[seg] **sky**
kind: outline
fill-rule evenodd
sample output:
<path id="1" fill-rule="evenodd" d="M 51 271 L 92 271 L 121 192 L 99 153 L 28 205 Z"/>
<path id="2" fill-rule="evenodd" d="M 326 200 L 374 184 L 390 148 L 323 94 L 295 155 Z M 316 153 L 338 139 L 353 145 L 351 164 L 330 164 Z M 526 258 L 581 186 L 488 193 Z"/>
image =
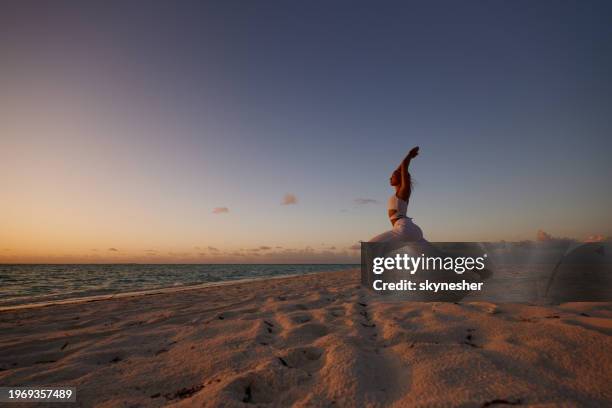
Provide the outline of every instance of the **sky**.
<path id="1" fill-rule="evenodd" d="M 421 153 L 410 166 L 416 183 L 408 211 L 429 241 L 473 241 L 534 239 L 539 229 L 553 236 L 583 239 L 591 235 L 612 236 L 612 163 L 612 3 L 603 1 L 440 1 L 416 2 L 308 1 L 227 2 L 5 1 L 0 5 L 0 186 L 0 262 L 346 262 L 358 260 L 356 244 L 390 228 L 385 205 L 392 192 L 388 177 L 412 146 L 421 146 Z"/>

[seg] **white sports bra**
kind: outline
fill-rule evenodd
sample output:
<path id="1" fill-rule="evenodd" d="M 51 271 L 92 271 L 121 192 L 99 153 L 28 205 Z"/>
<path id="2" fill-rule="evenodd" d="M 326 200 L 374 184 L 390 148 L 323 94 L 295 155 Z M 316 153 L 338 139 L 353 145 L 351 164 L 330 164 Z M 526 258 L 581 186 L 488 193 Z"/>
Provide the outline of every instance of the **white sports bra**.
<path id="1" fill-rule="evenodd" d="M 407 201 L 400 199 L 394 194 L 389 198 L 388 205 L 388 210 L 396 210 L 396 213 L 389 217 L 392 223 L 397 220 L 401 218 L 406 218 L 407 208 L 408 204 Z"/>

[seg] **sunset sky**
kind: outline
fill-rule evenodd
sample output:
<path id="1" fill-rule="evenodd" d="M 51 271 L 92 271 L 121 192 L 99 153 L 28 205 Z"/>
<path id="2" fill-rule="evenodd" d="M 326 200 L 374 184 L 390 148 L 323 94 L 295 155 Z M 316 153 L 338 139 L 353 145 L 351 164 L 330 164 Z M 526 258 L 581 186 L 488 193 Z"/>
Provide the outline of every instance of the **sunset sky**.
<path id="1" fill-rule="evenodd" d="M 540 229 L 552 235 L 582 239 L 594 234 L 612 235 L 612 3 L 554 1 L 424 2 L 261 2 L 239 1 L 193 2 L 51 2 L 3 1 L 0 7 L 0 262 L 355 262 L 354 245 L 390 228 L 386 213 L 390 174 L 411 147 L 421 145 L 421 153 L 411 168 L 417 184 L 408 210 L 429 241 L 532 240 Z"/>

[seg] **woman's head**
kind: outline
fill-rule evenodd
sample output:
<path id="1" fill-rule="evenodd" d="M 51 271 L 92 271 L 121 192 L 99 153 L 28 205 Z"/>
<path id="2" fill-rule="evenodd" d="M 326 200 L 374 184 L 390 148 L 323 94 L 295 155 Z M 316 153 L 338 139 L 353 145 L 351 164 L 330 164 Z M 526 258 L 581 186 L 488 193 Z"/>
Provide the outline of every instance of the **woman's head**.
<path id="1" fill-rule="evenodd" d="M 396 169 L 392 174 L 390 178 L 390 185 L 393 186 L 397 186 L 401 184 L 401 174 L 399 169 Z"/>
<path id="2" fill-rule="evenodd" d="M 396 169 L 391 175 L 390 179 L 389 180 L 391 186 L 396 187 L 401 186 L 402 180 L 401 175 L 401 171 L 400 169 Z M 413 181 L 410 173 L 407 173 L 409 187 L 412 189 L 413 185 Z"/>

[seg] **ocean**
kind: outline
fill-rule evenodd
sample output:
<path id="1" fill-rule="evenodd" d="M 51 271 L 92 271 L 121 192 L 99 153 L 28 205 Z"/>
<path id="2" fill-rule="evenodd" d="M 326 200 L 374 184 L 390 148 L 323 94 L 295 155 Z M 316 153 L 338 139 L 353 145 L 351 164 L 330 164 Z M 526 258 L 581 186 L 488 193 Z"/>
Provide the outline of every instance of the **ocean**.
<path id="1" fill-rule="evenodd" d="M 12 265 L 0 265 L 0 307 L 10 306 L 110 294 L 229 281 L 289 275 L 299 275 L 327 271 L 335 271 L 356 268 L 360 265 L 342 264 L 185 264 L 180 265 L 172 264 L 27 264 Z"/>

